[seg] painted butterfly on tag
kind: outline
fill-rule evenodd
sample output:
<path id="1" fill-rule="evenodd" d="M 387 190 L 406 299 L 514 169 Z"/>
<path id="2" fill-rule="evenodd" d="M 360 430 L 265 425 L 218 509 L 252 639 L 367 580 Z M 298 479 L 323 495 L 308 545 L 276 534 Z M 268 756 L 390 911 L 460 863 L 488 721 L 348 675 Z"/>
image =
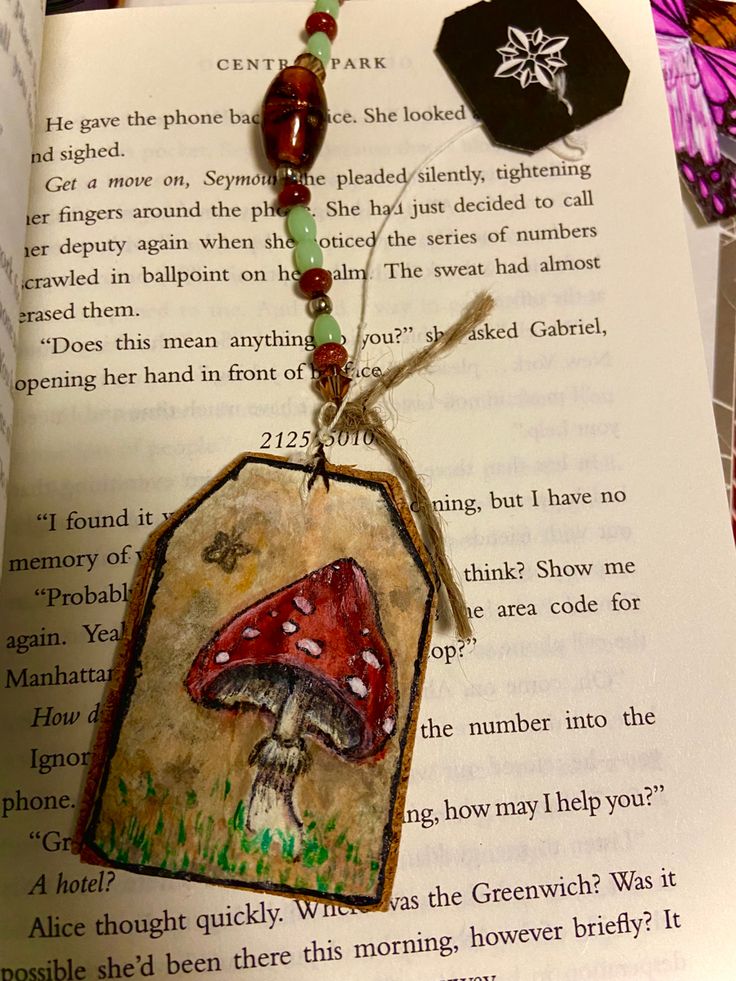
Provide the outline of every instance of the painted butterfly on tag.
<path id="1" fill-rule="evenodd" d="M 671 126 L 681 175 L 706 219 L 716 221 L 736 214 L 736 62 L 736 4 L 711 0 L 651 0 L 653 14 L 669 109 Z"/>
<path id="2" fill-rule="evenodd" d="M 218 565 L 228 574 L 234 571 L 240 558 L 250 554 L 251 548 L 243 543 L 239 529 L 234 528 L 230 534 L 221 531 L 217 531 L 211 543 L 202 550 L 202 558 L 204 562 L 211 563 Z"/>

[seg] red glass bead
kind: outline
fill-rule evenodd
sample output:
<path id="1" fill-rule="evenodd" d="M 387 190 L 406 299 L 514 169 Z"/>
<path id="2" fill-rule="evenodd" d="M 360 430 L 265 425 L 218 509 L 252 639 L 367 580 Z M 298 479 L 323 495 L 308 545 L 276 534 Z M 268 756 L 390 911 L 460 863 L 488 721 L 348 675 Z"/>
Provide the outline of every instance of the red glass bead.
<path id="1" fill-rule="evenodd" d="M 311 198 L 311 194 L 308 187 L 300 183 L 292 183 L 284 185 L 278 196 L 278 202 L 281 207 L 286 208 L 298 205 L 308 205 Z"/>
<path id="2" fill-rule="evenodd" d="M 349 355 L 346 349 L 342 344 L 332 342 L 323 344 L 317 347 L 313 355 L 313 363 L 316 370 L 322 374 L 329 368 L 336 367 L 341 369 L 345 367 L 349 359 Z"/>
<path id="3" fill-rule="evenodd" d="M 326 34 L 330 41 L 333 42 L 337 35 L 337 23 L 331 15 L 325 12 L 314 12 L 308 18 L 305 26 L 306 32 L 309 36 L 320 31 Z"/>
<path id="4" fill-rule="evenodd" d="M 299 282 L 299 286 L 300 290 L 304 296 L 310 299 L 319 294 L 328 294 L 332 285 L 332 274 L 327 270 L 319 267 L 315 267 L 306 270 L 301 276 Z"/>
<path id="5" fill-rule="evenodd" d="M 300 66 L 291 66 L 281 71 L 269 86 L 262 106 L 261 127 L 266 156 L 275 169 L 282 164 L 288 164 L 308 170 L 314 162 L 324 139 L 327 122 L 327 106 L 322 84 L 314 73 Z"/>

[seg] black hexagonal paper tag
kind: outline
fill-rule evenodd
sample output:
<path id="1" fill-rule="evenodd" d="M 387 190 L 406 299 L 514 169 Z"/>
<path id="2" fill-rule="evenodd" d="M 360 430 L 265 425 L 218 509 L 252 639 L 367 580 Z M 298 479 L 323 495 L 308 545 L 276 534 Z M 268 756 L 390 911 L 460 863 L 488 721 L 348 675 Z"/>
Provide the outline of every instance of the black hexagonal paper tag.
<path id="1" fill-rule="evenodd" d="M 576 0 L 483 0 L 446 18 L 435 51 L 497 143 L 513 148 L 533 152 L 585 125 L 621 105 L 629 75 L 628 68 L 602 30 Z"/>

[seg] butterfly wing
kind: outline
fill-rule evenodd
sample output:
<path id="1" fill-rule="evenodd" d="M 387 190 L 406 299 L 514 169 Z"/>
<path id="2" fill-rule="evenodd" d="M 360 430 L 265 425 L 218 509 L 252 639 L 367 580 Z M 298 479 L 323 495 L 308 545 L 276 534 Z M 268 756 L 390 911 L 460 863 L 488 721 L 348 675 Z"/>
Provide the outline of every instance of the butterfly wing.
<path id="1" fill-rule="evenodd" d="M 692 46 L 686 38 L 658 37 L 658 43 L 664 78 L 671 125 L 676 150 L 685 152 L 690 156 L 700 155 L 705 164 L 714 164 L 720 159 L 716 128 L 706 94 L 700 78 Z"/>
<path id="2" fill-rule="evenodd" d="M 663 36 L 684 37 L 688 36 L 688 21 L 683 0 L 651 0 L 651 6 L 656 34 Z"/>
<path id="3" fill-rule="evenodd" d="M 657 36 L 674 142 L 681 174 L 707 221 L 715 221 L 736 214 L 736 204 L 732 190 L 736 167 L 733 162 L 722 156 L 712 106 L 701 77 L 697 55 L 700 50 L 684 36 Z M 727 114 L 731 100 L 729 84 L 736 76 L 728 75 L 717 84 L 714 76 L 721 62 L 711 58 L 707 63 L 711 70 L 708 77 L 710 93 L 726 100 L 720 106 L 722 119 Z"/>
<path id="4" fill-rule="evenodd" d="M 728 49 L 694 45 L 692 49 L 694 61 L 702 83 L 704 93 L 710 105 L 714 120 L 719 127 L 727 124 L 728 110 L 736 106 L 736 51 Z"/>

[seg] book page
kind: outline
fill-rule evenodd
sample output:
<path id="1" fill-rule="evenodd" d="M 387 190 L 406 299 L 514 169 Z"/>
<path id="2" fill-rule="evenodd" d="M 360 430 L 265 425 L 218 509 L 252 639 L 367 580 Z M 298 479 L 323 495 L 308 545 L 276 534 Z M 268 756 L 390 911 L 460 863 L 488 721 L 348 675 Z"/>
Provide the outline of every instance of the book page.
<path id="1" fill-rule="evenodd" d="M 27 0 L 2 0 L 0 7 L 0 560 L 2 556 L 12 421 L 12 387 L 16 356 L 17 326 L 24 241 L 25 213 L 30 172 L 30 157 L 40 58 L 44 3 Z"/>
<path id="2" fill-rule="evenodd" d="M 490 143 L 432 52 L 450 2 L 344 4 L 326 87 L 332 121 L 309 184 L 337 316 L 349 348 L 355 340 L 365 268 L 376 232 L 402 189 L 407 189 L 377 248 L 359 375 L 362 385 L 439 335 L 481 289 L 494 293 L 496 309 L 462 346 L 426 373 L 406 380 L 381 410 L 426 483 L 466 596 L 475 636 L 460 643 L 441 620 L 432 636 L 391 912 L 369 913 L 165 877 L 173 852 L 182 863 L 189 843 L 163 821 L 128 831 L 160 857 L 160 877 L 82 865 L 69 851 L 76 810 L 137 557 L 149 532 L 241 451 L 302 455 L 311 438 L 318 398 L 311 385 L 309 316 L 294 286 L 291 246 L 255 121 L 274 73 L 301 51 L 298 3 L 138 10 L 56 18 L 48 25 L 27 240 L 9 529 L 2 587 L 2 719 L 7 761 L 2 791 L 3 978 L 23 979 L 34 969 L 79 978 L 206 976 L 281 978 L 650 978 L 727 979 L 735 956 L 729 897 L 734 879 L 734 786 L 728 775 L 733 741 L 734 561 L 649 4 L 584 1 L 632 71 L 622 107 L 585 128 L 585 156 L 571 161 L 545 149 L 530 157 Z M 330 460 L 371 470 L 390 468 L 369 437 L 358 434 L 329 447 Z M 239 842 L 224 829 L 210 845 L 215 857 Z M 245 763 L 232 806 L 246 794 L 251 776 Z M 413 170 L 445 143 L 450 144 L 406 187 Z"/>

